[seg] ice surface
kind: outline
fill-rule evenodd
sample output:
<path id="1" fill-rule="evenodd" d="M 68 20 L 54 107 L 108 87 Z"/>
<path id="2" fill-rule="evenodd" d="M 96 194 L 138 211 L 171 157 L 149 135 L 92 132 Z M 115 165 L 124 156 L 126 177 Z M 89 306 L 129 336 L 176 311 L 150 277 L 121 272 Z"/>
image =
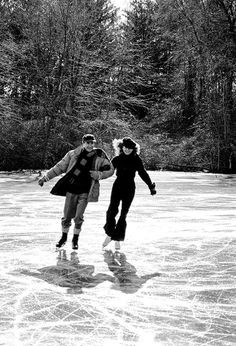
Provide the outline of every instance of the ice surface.
<path id="1" fill-rule="evenodd" d="M 106 251 L 102 251 L 102 243 L 105 237 L 103 229 L 105 214 L 109 201 L 109 194 L 114 177 L 102 181 L 100 203 L 90 203 L 86 211 L 84 227 L 81 234 L 78 252 L 71 251 L 71 232 L 65 250 L 55 253 L 54 247 L 60 236 L 60 221 L 64 199 L 50 195 L 49 191 L 55 180 L 48 183 L 42 188 L 37 185 L 36 174 L 0 174 L 1 197 L 0 201 L 1 251 L 0 261 L 1 269 L 0 292 L 0 346 L 75 346 L 115 346 L 172 345 L 179 346 L 218 345 L 227 346 L 236 344 L 236 267 L 235 263 L 236 245 L 236 176 L 195 173 L 149 172 L 157 187 L 157 196 L 151 196 L 145 184 L 137 177 L 136 195 L 128 217 L 127 236 L 119 254 L 114 252 L 114 243 L 109 244 Z"/>

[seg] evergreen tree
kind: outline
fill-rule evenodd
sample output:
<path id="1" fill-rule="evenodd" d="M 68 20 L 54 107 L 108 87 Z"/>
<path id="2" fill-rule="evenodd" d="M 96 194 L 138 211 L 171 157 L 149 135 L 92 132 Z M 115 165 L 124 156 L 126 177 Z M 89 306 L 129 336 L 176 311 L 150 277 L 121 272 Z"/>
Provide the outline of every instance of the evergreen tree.
<path id="1" fill-rule="evenodd" d="M 116 44 L 114 36 L 116 12 L 108 0 L 57 0 L 52 2 L 47 0 L 22 2 L 2 2 L 3 10 L 8 14 L 8 33 L 10 40 L 1 45 L 1 49 L 7 54 L 11 54 L 11 76 L 4 88 L 7 99 L 18 107 L 18 114 L 21 118 L 27 144 L 32 140 L 31 151 L 28 157 L 28 165 L 35 165 L 35 161 L 41 167 L 52 163 L 55 156 L 61 156 L 61 152 L 66 150 L 74 144 L 74 140 L 85 131 L 99 129 L 93 125 L 93 121 L 101 116 L 109 101 L 107 90 L 109 83 L 110 72 L 112 64 L 113 50 Z M 32 163 L 30 163 L 30 154 L 32 158 Z M 14 47 L 10 53 L 10 47 Z M 52 149 L 56 147 L 56 152 Z"/>
<path id="2" fill-rule="evenodd" d="M 138 0 L 134 0 L 131 4 L 131 9 L 126 13 L 127 17 L 127 21 L 123 25 L 122 30 L 121 51 L 117 61 L 118 69 L 117 77 L 119 85 L 119 99 L 122 103 L 123 110 L 131 112 L 136 118 L 141 119 L 147 116 L 150 108 L 156 98 L 157 88 L 161 89 L 160 85 L 161 81 L 158 74 L 161 68 L 157 62 L 157 54 L 162 55 L 158 47 L 157 49 L 156 42 L 153 13 L 155 5 L 151 0 L 146 1 Z"/>

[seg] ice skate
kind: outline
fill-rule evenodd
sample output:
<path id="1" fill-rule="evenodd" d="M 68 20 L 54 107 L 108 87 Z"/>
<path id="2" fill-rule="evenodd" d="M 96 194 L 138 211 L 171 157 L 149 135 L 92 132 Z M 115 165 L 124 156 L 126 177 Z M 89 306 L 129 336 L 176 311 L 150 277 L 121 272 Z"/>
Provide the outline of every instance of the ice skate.
<path id="1" fill-rule="evenodd" d="M 59 241 L 56 245 L 56 249 L 59 249 L 65 245 L 67 240 L 67 233 L 64 233 L 63 231 L 61 239 Z"/>
<path id="2" fill-rule="evenodd" d="M 115 241 L 115 250 L 118 251 L 120 250 L 120 242 L 119 241 Z"/>
<path id="3" fill-rule="evenodd" d="M 107 246 L 111 241 L 111 237 L 109 236 L 107 236 L 104 241 L 102 245 L 103 248 Z"/>
<path id="4" fill-rule="evenodd" d="M 76 234 L 73 235 L 72 244 L 72 249 L 74 250 L 78 250 L 78 235 Z"/>

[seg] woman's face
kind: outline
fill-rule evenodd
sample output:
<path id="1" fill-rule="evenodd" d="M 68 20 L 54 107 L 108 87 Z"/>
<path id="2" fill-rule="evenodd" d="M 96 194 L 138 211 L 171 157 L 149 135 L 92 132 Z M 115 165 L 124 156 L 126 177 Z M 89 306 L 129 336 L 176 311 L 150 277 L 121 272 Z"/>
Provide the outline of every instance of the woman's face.
<path id="1" fill-rule="evenodd" d="M 125 155 L 130 155 L 133 151 L 133 149 L 128 148 L 124 146 L 123 147 L 123 151 Z"/>

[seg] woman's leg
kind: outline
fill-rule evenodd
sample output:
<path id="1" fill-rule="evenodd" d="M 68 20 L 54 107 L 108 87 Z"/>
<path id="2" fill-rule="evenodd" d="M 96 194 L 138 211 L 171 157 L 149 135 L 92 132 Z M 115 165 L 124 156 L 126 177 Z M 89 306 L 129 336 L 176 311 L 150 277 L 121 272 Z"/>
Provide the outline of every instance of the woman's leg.
<path id="1" fill-rule="evenodd" d="M 105 231 L 108 236 L 112 237 L 113 234 L 116 226 L 116 215 L 117 215 L 119 210 L 119 206 L 121 198 L 118 186 L 115 184 L 114 183 L 111 194 L 110 203 L 108 209 L 106 213 L 106 223 L 104 226 Z"/>
<path id="2" fill-rule="evenodd" d="M 116 225 L 116 228 L 114 233 L 112 239 L 118 241 L 123 241 L 125 238 L 125 234 L 127 225 L 126 218 L 131 205 L 135 194 L 135 187 L 131 189 L 130 190 L 130 191 L 123 192 L 122 201 L 121 211 L 120 216 Z"/>

